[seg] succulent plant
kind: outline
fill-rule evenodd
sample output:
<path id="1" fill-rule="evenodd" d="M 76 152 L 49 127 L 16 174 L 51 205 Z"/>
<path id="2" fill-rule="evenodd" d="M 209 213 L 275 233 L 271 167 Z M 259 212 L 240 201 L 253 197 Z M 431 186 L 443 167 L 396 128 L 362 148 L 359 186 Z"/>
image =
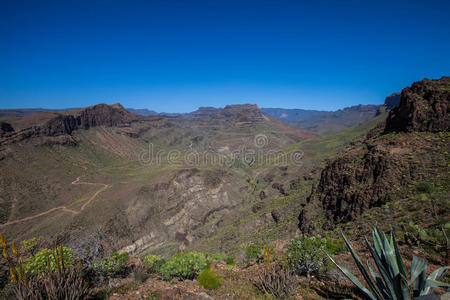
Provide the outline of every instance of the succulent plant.
<path id="1" fill-rule="evenodd" d="M 414 256 L 412 261 L 409 280 L 408 279 L 405 265 L 400 253 L 395 236 L 391 229 L 389 240 L 384 232 L 380 235 L 376 227 L 372 231 L 373 247 L 365 236 L 365 241 L 377 268 L 377 271 L 369 261 L 366 262 L 367 269 L 345 236 L 342 234 L 344 240 L 368 286 L 368 288 L 363 285 L 349 270 L 336 263 L 334 259 L 329 255 L 328 256 L 331 260 L 344 274 L 349 279 L 358 287 L 360 291 L 370 299 L 378 300 L 383 299 L 406 300 L 411 298 L 411 292 L 410 287 L 412 284 L 414 297 L 424 296 L 433 293 L 434 288 L 439 287 L 449 287 L 450 285 L 440 281 L 444 276 L 446 271 L 450 266 L 442 267 L 436 270 L 426 277 L 427 269 L 427 260 Z"/>

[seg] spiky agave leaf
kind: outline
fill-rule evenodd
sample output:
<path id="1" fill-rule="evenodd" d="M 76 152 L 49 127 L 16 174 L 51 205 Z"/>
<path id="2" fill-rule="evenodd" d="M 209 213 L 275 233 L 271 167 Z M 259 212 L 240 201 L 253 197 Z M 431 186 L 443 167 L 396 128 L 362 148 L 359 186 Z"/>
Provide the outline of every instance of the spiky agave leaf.
<path id="1" fill-rule="evenodd" d="M 430 294 L 432 293 L 434 288 L 439 287 L 445 287 L 449 288 L 450 286 L 449 284 L 440 281 L 443 277 L 448 269 L 450 269 L 450 266 L 445 266 L 447 267 L 442 267 L 437 269 L 430 274 L 427 278 L 424 289 L 421 290 L 420 293 L 421 296 Z"/>
<path id="2" fill-rule="evenodd" d="M 410 284 L 413 284 L 414 296 L 418 296 L 420 295 L 420 291 L 425 287 L 426 275 L 427 266 L 427 262 L 425 259 L 415 256 L 413 256 L 410 273 Z"/>
<path id="3" fill-rule="evenodd" d="M 409 286 L 408 283 L 407 279 L 402 274 L 398 273 L 395 278 L 394 281 L 394 288 L 396 295 L 397 299 L 402 300 L 409 300 L 411 299 Z"/>
<path id="4" fill-rule="evenodd" d="M 377 286 L 383 297 L 384 298 L 388 298 L 390 297 L 388 289 L 385 284 L 382 278 L 372 265 L 368 259 L 366 262 L 366 264 L 373 279 L 374 277 L 375 281 L 375 282 Z"/>
<path id="5" fill-rule="evenodd" d="M 403 259 L 399 250 L 397 241 L 395 235 L 391 227 L 391 236 L 393 239 L 393 243 L 395 251 L 396 258 L 400 273 L 406 278 L 407 278 L 407 274 L 406 267 L 404 263 Z"/>
<path id="6" fill-rule="evenodd" d="M 389 272 L 391 273 L 392 278 L 396 279 L 396 277 L 399 273 L 399 269 L 397 264 L 397 260 L 395 256 L 395 253 L 394 248 L 390 243 L 387 238 L 384 232 L 383 233 L 383 246 L 385 255 L 385 259 L 388 267 Z"/>
<path id="7" fill-rule="evenodd" d="M 355 261 L 357 265 L 357 266 L 364 278 L 372 292 L 374 293 L 377 298 L 378 299 L 382 299 L 381 295 L 380 294 L 363 264 L 359 257 L 343 233 L 341 233 L 345 242 Z"/>
<path id="8" fill-rule="evenodd" d="M 410 281 L 408 282 L 407 277 L 406 268 L 397 244 L 394 232 L 391 230 L 389 240 L 384 232 L 382 234 L 382 239 L 376 227 L 372 231 L 373 243 L 373 247 L 365 236 L 365 242 L 378 269 L 379 274 L 375 269 L 371 263 L 367 260 L 367 267 L 370 273 L 370 277 L 358 256 L 344 235 L 342 235 L 347 246 L 359 269 L 363 275 L 369 286 L 370 290 L 363 285 L 357 279 L 350 271 L 336 263 L 331 256 L 327 254 L 330 259 L 344 274 L 348 278 L 370 299 L 380 299 L 407 300 L 411 299 L 410 290 L 411 283 L 414 288 L 414 296 L 421 296 L 431 294 L 435 287 L 450 287 L 450 285 L 439 281 L 444 275 L 449 266 L 443 267 L 436 270 L 426 277 L 427 267 L 427 260 L 414 256 L 413 259 L 410 272 Z M 371 276 L 375 280 L 376 288 L 371 279 Z"/>
<path id="9" fill-rule="evenodd" d="M 390 298 L 395 299 L 396 299 L 396 297 L 394 287 L 389 273 L 386 269 L 381 259 L 376 251 L 370 244 L 366 236 L 365 238 L 366 244 L 375 262 L 379 272 L 381 275 L 389 293 Z"/>
<path id="10" fill-rule="evenodd" d="M 347 269 L 344 267 L 340 265 L 327 253 L 327 255 L 330 259 L 343 273 L 349 280 L 359 288 L 361 292 L 362 292 L 369 298 L 373 300 L 379 300 L 384 298 L 374 296 L 355 276 Z"/>

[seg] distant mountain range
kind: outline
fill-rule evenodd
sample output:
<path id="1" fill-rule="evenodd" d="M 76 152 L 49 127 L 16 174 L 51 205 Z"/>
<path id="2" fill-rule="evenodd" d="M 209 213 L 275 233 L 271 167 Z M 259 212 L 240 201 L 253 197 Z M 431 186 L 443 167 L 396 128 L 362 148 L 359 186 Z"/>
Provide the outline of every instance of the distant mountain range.
<path id="1" fill-rule="evenodd" d="M 379 115 L 389 109 L 398 106 L 400 98 L 400 94 L 396 93 L 386 97 L 385 105 L 359 105 L 346 108 L 335 111 L 326 111 L 299 109 L 271 108 L 260 108 L 262 113 L 290 125 L 301 128 L 319 135 L 325 135 L 334 133 L 344 129 L 356 126 Z M 167 113 L 158 113 L 154 111 L 146 109 L 136 109 L 128 108 L 126 109 L 138 115 L 147 116 L 155 115 L 174 116 L 182 116 L 189 117 L 202 115 L 202 116 L 215 113 L 221 109 L 212 107 L 201 107 L 193 112 L 181 114 Z"/>
<path id="2" fill-rule="evenodd" d="M 335 111 L 325 111 L 301 109 L 269 108 L 260 108 L 262 113 L 290 125 L 304 129 L 318 135 L 325 135 L 335 133 L 347 128 L 356 126 L 364 122 L 377 116 L 387 110 L 389 110 L 399 105 L 400 99 L 400 93 L 394 93 L 387 97 L 384 105 L 360 105 L 349 107 Z M 210 107 L 201 107 L 195 111 L 188 113 L 174 113 L 158 112 L 144 108 L 125 108 L 130 112 L 145 117 L 150 116 L 185 117 L 189 118 L 194 117 L 205 116 L 216 113 L 220 110 L 220 108 Z M 76 108 L 58 110 L 38 108 L 31 108 L 29 109 L 8 109 L 0 110 L 0 117 L 7 116 L 15 116 L 19 117 L 41 112 L 68 111 L 75 110 Z"/>
<path id="3" fill-rule="evenodd" d="M 337 132 L 347 128 L 356 126 L 379 115 L 388 109 L 398 106 L 399 100 L 399 94 L 393 94 L 386 98 L 386 105 L 359 105 L 346 108 L 335 111 L 324 111 L 300 109 L 270 108 L 260 108 L 262 113 L 290 125 L 301 128 L 319 135 L 325 135 Z M 186 117 L 203 116 L 215 113 L 221 109 L 210 107 L 201 107 L 193 112 L 181 114 L 169 113 L 158 113 L 154 111 L 146 109 L 136 109 L 128 108 L 126 109 L 138 115 L 147 116 L 157 115 L 164 116 L 182 116 Z"/>

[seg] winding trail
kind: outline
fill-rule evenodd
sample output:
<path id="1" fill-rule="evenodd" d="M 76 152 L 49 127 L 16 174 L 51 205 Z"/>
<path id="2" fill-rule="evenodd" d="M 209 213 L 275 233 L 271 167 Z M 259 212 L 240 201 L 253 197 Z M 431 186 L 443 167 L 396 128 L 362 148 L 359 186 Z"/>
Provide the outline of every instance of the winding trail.
<path id="1" fill-rule="evenodd" d="M 43 212 L 30 216 L 24 218 L 11 221 L 7 222 L 3 224 L 0 224 L 0 229 L 6 226 L 15 224 L 23 222 L 37 218 L 51 213 L 55 211 L 60 210 L 73 214 L 77 214 L 84 210 L 89 203 L 90 203 L 102 192 L 108 188 L 111 184 L 98 183 L 84 182 L 80 182 L 81 176 L 78 176 L 75 180 L 70 183 L 73 185 L 79 185 L 83 184 L 90 185 L 101 185 L 102 187 L 93 194 L 81 207 L 78 211 L 72 209 L 65 206 L 61 206 L 55 207 Z"/>

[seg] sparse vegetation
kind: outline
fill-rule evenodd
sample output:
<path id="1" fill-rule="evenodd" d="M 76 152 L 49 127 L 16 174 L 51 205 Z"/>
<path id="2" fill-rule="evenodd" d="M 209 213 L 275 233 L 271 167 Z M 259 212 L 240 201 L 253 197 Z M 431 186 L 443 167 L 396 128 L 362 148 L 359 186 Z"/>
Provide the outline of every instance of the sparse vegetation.
<path id="1" fill-rule="evenodd" d="M 101 262 L 92 264 L 91 267 L 94 271 L 100 275 L 105 277 L 124 276 L 128 274 L 128 271 L 126 265 L 129 259 L 129 255 L 126 253 L 113 253 L 111 256 L 104 259 Z"/>
<path id="2" fill-rule="evenodd" d="M 420 182 L 416 184 L 415 187 L 418 192 L 427 193 L 432 193 L 435 189 L 433 184 L 426 182 Z"/>
<path id="3" fill-rule="evenodd" d="M 132 276 L 134 281 L 138 283 L 143 283 L 149 276 L 148 272 L 147 274 L 147 269 L 143 267 L 136 267 L 132 272 Z"/>
<path id="4" fill-rule="evenodd" d="M 245 253 L 245 257 L 247 262 L 251 262 L 255 261 L 258 262 L 262 259 L 263 251 L 263 245 L 259 243 L 252 243 L 246 247 Z"/>
<path id="5" fill-rule="evenodd" d="M 254 282 L 255 285 L 262 293 L 274 296 L 278 299 L 285 299 L 290 297 L 294 295 L 296 291 L 298 285 L 298 281 L 293 271 L 290 270 L 284 266 L 280 263 L 272 263 L 268 265 L 270 266 L 265 266 L 262 272 L 259 276 Z"/>

